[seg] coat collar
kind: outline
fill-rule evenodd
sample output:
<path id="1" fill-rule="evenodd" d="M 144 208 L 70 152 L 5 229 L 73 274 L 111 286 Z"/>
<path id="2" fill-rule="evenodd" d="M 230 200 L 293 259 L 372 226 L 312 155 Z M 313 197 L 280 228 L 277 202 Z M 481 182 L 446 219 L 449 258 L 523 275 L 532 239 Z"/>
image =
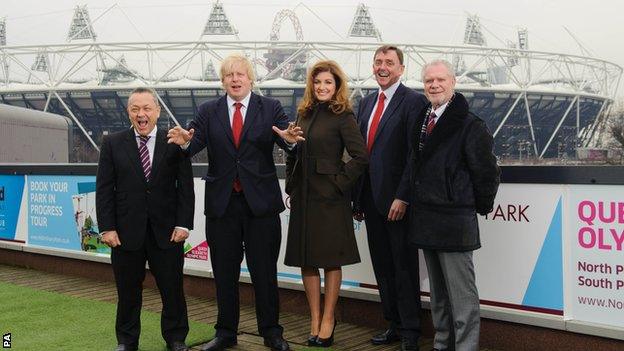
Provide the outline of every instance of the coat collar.
<path id="1" fill-rule="evenodd" d="M 454 98 L 449 104 L 443 114 L 439 118 L 430 136 L 428 137 L 420 154 L 422 159 L 427 159 L 440 144 L 453 136 L 462 127 L 469 112 L 468 102 L 461 93 L 455 92 Z M 421 127 L 432 104 L 428 104 L 427 108 L 424 109 L 417 122 L 415 146 L 419 144 Z"/>

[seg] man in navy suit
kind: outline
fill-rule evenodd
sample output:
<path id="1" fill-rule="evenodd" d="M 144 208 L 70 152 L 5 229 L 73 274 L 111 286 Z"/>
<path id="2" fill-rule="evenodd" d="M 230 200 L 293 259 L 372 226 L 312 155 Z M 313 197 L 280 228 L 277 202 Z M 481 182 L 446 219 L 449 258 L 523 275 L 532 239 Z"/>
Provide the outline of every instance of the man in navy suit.
<path id="1" fill-rule="evenodd" d="M 384 332 L 371 338 L 371 342 L 376 345 L 387 344 L 401 340 L 401 350 L 417 350 L 420 333 L 420 291 L 418 267 L 418 251 L 407 244 L 407 221 L 404 217 L 409 201 L 409 172 L 407 168 L 409 147 L 416 118 L 426 102 L 424 96 L 406 87 L 399 81 L 404 69 L 402 51 L 397 47 L 385 45 L 377 49 L 374 56 L 373 72 L 380 88 L 378 91 L 363 98 L 359 105 L 357 117 L 361 132 L 366 141 L 370 159 L 368 170 L 362 178 L 355 200 L 354 217 L 359 220 L 364 219 L 367 229 L 369 249 L 381 300 L 384 316 L 389 323 L 389 328 Z"/>
<path id="2" fill-rule="evenodd" d="M 190 123 L 188 131 L 177 126 L 169 131 L 169 142 L 178 144 L 191 156 L 206 148 L 208 154 L 209 164 L 206 176 L 205 199 L 206 230 L 217 293 L 218 313 L 215 338 L 203 346 L 202 350 L 220 350 L 236 345 L 239 319 L 239 298 L 238 287 L 241 262 L 245 254 L 255 293 L 257 317 L 259 332 L 264 338 L 264 344 L 274 350 L 289 350 L 289 344 L 282 338 L 283 328 L 278 324 L 279 308 L 276 267 L 281 241 L 281 225 L 279 215 L 285 208 L 283 203 L 273 158 L 273 150 L 275 142 L 288 151 L 288 145 L 274 133 L 272 128 L 287 129 L 289 120 L 278 101 L 251 93 L 254 77 L 253 68 L 249 60 L 242 56 L 233 55 L 224 60 L 220 70 L 222 83 L 227 95 L 199 106 L 197 117 Z"/>

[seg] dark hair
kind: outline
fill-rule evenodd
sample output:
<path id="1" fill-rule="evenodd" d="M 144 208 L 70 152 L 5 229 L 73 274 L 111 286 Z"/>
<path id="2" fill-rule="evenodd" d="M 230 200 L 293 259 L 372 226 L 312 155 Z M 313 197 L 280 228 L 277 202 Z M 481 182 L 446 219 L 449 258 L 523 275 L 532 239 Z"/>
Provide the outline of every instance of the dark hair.
<path id="1" fill-rule="evenodd" d="M 158 101 L 158 96 L 155 90 L 151 88 L 145 87 L 136 87 L 130 94 L 128 100 L 129 100 L 132 95 L 137 94 L 146 93 L 151 94 L 154 100 L 156 106 L 160 106 L 159 99 Z"/>
<path id="2" fill-rule="evenodd" d="M 375 51 L 374 58 L 381 52 L 385 54 L 389 51 L 395 51 L 398 57 L 399 61 L 399 62 L 402 66 L 404 61 L 403 58 L 403 54 L 402 50 L 395 46 L 391 45 L 384 45 L 380 47 Z"/>

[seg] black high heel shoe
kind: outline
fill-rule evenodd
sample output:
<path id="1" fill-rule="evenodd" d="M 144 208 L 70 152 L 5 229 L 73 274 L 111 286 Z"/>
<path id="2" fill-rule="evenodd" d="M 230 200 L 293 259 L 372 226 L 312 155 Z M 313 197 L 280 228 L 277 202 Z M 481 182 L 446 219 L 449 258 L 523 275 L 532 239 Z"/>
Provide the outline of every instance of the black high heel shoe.
<path id="1" fill-rule="evenodd" d="M 307 340 L 307 345 L 310 346 L 316 346 L 316 341 L 318 337 L 318 335 L 309 335 L 308 339 Z"/>
<path id="2" fill-rule="evenodd" d="M 323 338 L 317 337 L 314 346 L 319 347 L 327 348 L 329 347 L 333 344 L 334 340 L 334 333 L 336 328 L 337 322 L 337 321 L 334 317 L 334 324 L 331 335 L 327 338 Z"/>

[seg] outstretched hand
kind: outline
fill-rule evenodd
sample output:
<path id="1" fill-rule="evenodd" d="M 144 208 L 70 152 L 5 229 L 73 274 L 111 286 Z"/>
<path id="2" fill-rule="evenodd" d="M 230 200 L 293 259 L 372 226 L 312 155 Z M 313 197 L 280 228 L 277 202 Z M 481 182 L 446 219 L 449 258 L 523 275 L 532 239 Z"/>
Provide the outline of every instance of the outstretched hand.
<path id="1" fill-rule="evenodd" d="M 175 127 L 169 130 L 167 135 L 168 143 L 174 143 L 181 146 L 185 144 L 190 141 L 194 133 L 194 129 L 186 130 L 179 126 L 175 126 Z"/>
<path id="2" fill-rule="evenodd" d="M 294 122 L 290 122 L 288 126 L 285 130 L 281 130 L 275 126 L 272 127 L 274 132 L 287 142 L 291 144 L 295 144 L 301 141 L 305 141 L 305 138 L 303 138 L 303 132 L 300 126 L 296 126 Z"/>

